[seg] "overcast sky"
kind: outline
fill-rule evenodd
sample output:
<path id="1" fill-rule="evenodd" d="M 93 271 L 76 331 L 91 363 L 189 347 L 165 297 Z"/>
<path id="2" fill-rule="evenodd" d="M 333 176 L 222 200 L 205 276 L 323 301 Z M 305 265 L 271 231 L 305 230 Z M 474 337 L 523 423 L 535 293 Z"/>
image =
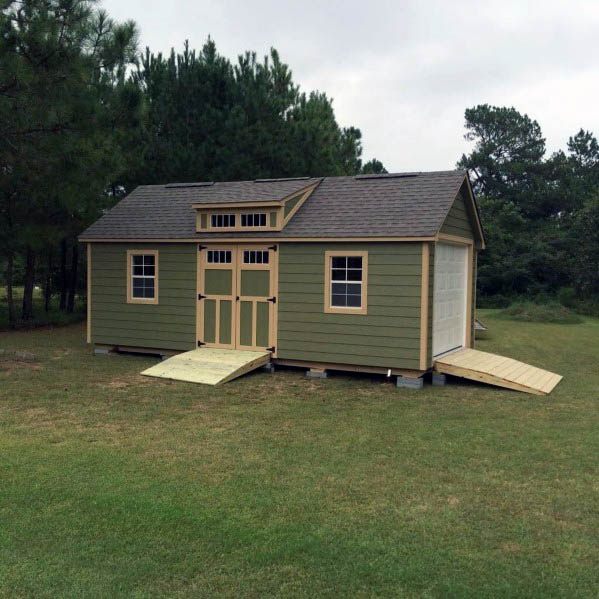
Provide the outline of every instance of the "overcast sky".
<path id="1" fill-rule="evenodd" d="M 273 45 L 293 71 L 295 82 L 305 91 L 320 89 L 333 98 L 337 119 L 342 126 L 355 125 L 363 131 L 364 159 L 379 158 L 390 171 L 453 169 L 456 161 L 470 146 L 463 138 L 463 109 L 481 103 L 514 107 L 539 121 L 550 151 L 565 147 L 568 137 L 582 127 L 599 133 L 599 0 L 507 0 L 397 1 L 339 0 L 237 0 L 103 0 L 102 4 L 115 20 L 135 19 L 141 31 L 140 47 L 149 46 L 153 52 L 181 49 L 185 38 L 198 49 L 211 34 L 220 53 L 233 60 L 245 50 L 255 50 L 261 57 Z"/>

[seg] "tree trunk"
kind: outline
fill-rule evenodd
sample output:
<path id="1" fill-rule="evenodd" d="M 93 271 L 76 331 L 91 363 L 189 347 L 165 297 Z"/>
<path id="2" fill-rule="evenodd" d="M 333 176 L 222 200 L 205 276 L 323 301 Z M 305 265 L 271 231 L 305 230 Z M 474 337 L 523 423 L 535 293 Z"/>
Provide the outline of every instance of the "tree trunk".
<path id="1" fill-rule="evenodd" d="M 22 320 L 29 320 L 33 318 L 33 296 L 35 277 L 35 253 L 31 247 L 27 247 L 26 254 L 24 285 L 22 308 Z"/>
<path id="2" fill-rule="evenodd" d="M 75 298 L 78 284 L 78 260 L 79 256 L 77 239 L 75 240 L 72 247 L 72 252 L 71 269 L 67 305 L 67 313 L 74 313 Z"/>
<path id="3" fill-rule="evenodd" d="M 59 309 L 62 311 L 66 310 L 67 300 L 68 278 L 67 273 L 67 241 L 65 237 L 61 242 L 60 247 L 61 256 L 60 271 L 60 296 Z"/>
<path id="4" fill-rule="evenodd" d="M 8 318 L 9 328 L 14 329 L 16 325 L 16 321 L 15 306 L 13 292 L 13 273 L 14 255 L 10 250 L 7 257 L 6 276 L 5 274 L 6 284 L 6 293 L 8 308 Z"/>
<path id="5" fill-rule="evenodd" d="M 53 253 L 51 248 L 49 248 L 48 251 L 47 267 L 44 287 L 44 308 L 46 313 L 49 312 L 52 294 L 52 285 L 53 257 Z"/>

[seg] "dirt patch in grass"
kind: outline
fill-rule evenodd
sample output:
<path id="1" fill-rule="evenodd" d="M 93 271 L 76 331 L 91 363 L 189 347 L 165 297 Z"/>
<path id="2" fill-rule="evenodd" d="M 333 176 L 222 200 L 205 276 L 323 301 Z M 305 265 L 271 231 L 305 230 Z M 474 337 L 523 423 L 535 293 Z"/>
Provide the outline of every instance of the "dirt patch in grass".
<path id="1" fill-rule="evenodd" d="M 520 544 L 513 542 L 506 542 L 501 545 L 501 550 L 503 553 L 510 554 L 517 554 L 521 552 L 522 548 Z"/>
<path id="2" fill-rule="evenodd" d="M 108 381 L 104 381 L 96 384 L 98 387 L 111 389 L 115 390 L 128 389 L 132 387 L 138 387 L 152 385 L 157 386 L 155 385 L 166 386 L 174 383 L 173 381 L 167 380 L 161 380 L 140 375 L 129 375 L 125 377 L 116 377 Z"/>
<path id="3" fill-rule="evenodd" d="M 10 375 L 17 371 L 23 370 L 38 371 L 42 370 L 43 367 L 40 364 L 26 361 L 12 360 L 0 360 L 0 373 Z"/>

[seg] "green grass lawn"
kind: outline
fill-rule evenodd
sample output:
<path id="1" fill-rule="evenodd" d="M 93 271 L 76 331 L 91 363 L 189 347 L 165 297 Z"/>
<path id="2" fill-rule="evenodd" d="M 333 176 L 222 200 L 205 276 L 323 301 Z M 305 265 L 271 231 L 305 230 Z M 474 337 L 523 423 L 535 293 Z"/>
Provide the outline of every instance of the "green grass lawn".
<path id="1" fill-rule="evenodd" d="M 137 374 L 155 360 L 138 357 L 93 357 L 84 342 L 84 326 L 0 334 L 0 348 L 31 351 L 39 360 L 19 363 L 0 357 L 0 591 L 3 596 L 236 596 L 587 597 L 598 596 L 598 531 L 599 379 L 599 319 L 573 325 L 518 323 L 493 318 L 491 311 L 480 311 L 490 331 L 478 348 L 503 353 L 564 374 L 565 378 L 549 397 L 539 397 L 453 380 L 449 386 L 418 391 L 400 390 L 379 378 L 340 376 L 310 382 L 298 371 L 253 374 L 219 388 L 148 379 Z"/>

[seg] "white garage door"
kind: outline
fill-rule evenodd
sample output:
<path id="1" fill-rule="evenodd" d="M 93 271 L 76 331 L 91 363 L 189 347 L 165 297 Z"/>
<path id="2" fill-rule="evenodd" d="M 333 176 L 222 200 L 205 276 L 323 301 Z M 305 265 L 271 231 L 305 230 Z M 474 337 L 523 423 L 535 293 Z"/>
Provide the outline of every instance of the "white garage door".
<path id="1" fill-rule="evenodd" d="M 434 267 L 433 336 L 433 356 L 437 356 L 454 349 L 463 347 L 465 343 L 466 323 L 467 247 L 448 244 L 438 243 L 435 250 Z"/>

